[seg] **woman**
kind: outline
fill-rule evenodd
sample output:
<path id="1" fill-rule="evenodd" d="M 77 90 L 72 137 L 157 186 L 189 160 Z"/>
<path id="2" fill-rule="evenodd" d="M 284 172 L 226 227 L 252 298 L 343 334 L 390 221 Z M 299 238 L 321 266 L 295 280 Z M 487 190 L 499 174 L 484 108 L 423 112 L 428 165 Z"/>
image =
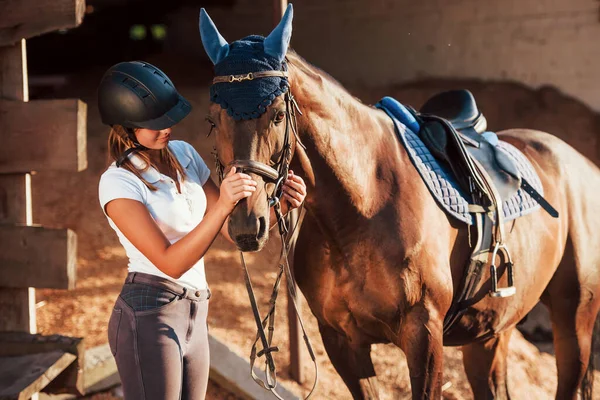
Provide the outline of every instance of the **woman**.
<path id="1" fill-rule="evenodd" d="M 124 62 L 111 67 L 103 77 L 98 92 L 99 108 L 103 123 L 111 125 L 108 144 L 109 152 L 114 161 L 102 176 L 99 185 L 100 202 L 110 225 L 115 231 L 129 258 L 128 275 L 110 318 L 108 332 L 110 346 L 116 360 L 126 399 L 204 399 L 209 371 L 209 355 L 207 329 L 208 300 L 210 295 L 204 272 L 203 257 L 219 232 L 231 241 L 227 232 L 227 219 L 237 202 L 252 195 L 257 184 L 250 176 L 230 169 L 219 188 L 209 179 L 210 171 L 198 153 L 185 141 L 170 141 L 171 127 L 182 120 L 191 110 L 191 106 L 176 90 L 169 78 L 157 68 L 144 62 Z M 284 212 L 301 205 L 306 193 L 306 186 L 301 178 L 291 173 L 284 187 L 282 207 Z"/>

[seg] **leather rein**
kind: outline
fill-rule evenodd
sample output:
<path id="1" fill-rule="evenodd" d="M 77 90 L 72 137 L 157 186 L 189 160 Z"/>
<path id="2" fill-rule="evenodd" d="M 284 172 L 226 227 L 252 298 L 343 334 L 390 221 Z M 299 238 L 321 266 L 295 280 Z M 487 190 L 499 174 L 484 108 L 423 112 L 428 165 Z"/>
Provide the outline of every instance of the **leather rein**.
<path id="1" fill-rule="evenodd" d="M 268 199 L 269 206 L 274 208 L 282 244 L 279 262 L 279 272 L 275 281 L 269 303 L 269 311 L 262 320 L 260 314 L 243 252 L 240 251 L 240 258 L 243 268 L 246 287 L 250 303 L 257 328 L 257 334 L 251 350 L 250 359 L 251 375 L 254 381 L 265 389 L 270 391 L 277 399 L 284 400 L 276 391 L 277 383 L 276 366 L 272 353 L 279 351 L 278 347 L 272 345 L 274 330 L 276 303 L 283 274 L 285 273 L 288 287 L 296 315 L 300 323 L 305 344 L 314 365 L 315 375 L 313 386 L 305 399 L 309 398 L 316 388 L 318 377 L 318 368 L 315 355 L 300 315 L 296 301 L 297 296 L 295 281 L 291 273 L 288 256 L 291 242 L 297 233 L 297 228 L 301 218 L 297 220 L 295 225 L 290 233 L 286 217 L 282 213 L 280 200 L 283 193 L 283 185 L 287 177 L 292 156 L 291 133 L 295 136 L 296 143 L 304 147 L 298 136 L 296 113 L 302 114 L 294 97 L 289 90 L 284 94 L 286 121 L 284 143 L 278 162 L 272 167 L 260 162 L 252 160 L 235 160 L 229 163 L 228 167 L 236 167 L 239 172 L 251 172 L 276 185 Z M 228 82 L 239 82 L 263 77 L 276 76 L 287 77 L 287 71 L 265 71 L 239 75 L 218 76 L 213 79 L 213 83 Z M 265 381 L 258 377 L 254 371 L 254 365 L 256 358 L 265 357 Z M 213 152 L 220 183 L 223 179 L 225 167 L 220 161 L 216 148 Z M 257 352 L 257 345 L 260 340 L 263 349 Z M 267 334 L 264 329 L 269 329 Z"/>

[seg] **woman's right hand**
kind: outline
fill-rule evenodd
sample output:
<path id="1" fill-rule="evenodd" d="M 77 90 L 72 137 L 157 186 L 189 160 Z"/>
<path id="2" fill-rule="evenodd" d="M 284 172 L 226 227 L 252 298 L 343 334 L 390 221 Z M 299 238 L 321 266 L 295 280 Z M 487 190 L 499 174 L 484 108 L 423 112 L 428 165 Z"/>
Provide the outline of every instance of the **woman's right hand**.
<path id="1" fill-rule="evenodd" d="M 250 197 L 256 190 L 257 182 L 253 180 L 249 175 L 242 173 L 236 173 L 236 168 L 232 167 L 221 183 L 220 188 L 220 193 L 218 203 L 226 210 L 228 214 L 231 213 L 239 201 L 244 198 Z"/>

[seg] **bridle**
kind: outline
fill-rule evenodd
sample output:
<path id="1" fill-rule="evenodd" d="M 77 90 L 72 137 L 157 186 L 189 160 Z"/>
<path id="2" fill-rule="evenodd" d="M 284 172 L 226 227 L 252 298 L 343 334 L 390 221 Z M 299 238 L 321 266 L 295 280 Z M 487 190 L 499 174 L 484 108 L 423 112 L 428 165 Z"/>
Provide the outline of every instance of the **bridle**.
<path id="1" fill-rule="evenodd" d="M 278 347 L 272 345 L 276 305 L 281 280 L 285 272 L 289 292 L 302 330 L 305 344 L 314 365 L 315 373 L 314 383 L 311 390 L 305 398 L 309 398 L 315 390 L 318 378 L 318 369 L 315 355 L 296 304 L 296 285 L 290 269 L 288 257 L 291 243 L 297 235 L 297 228 L 302 217 L 303 205 L 299 212 L 300 216 L 290 233 L 286 216 L 282 215 L 280 199 L 283 193 L 283 185 L 287 177 L 291 160 L 293 153 L 292 149 L 291 134 L 295 136 L 295 144 L 305 148 L 298 135 L 296 113 L 302 115 L 299 107 L 289 88 L 284 94 L 286 122 L 283 147 L 277 163 L 272 167 L 254 160 L 235 160 L 229 163 L 227 167 L 236 167 L 238 172 L 252 172 L 262 177 L 267 182 L 271 182 L 275 184 L 273 191 L 268 198 L 269 207 L 274 207 L 279 232 L 282 244 L 279 262 L 279 272 L 273 287 L 267 315 L 261 319 L 252 285 L 243 252 L 239 254 L 244 271 L 245 283 L 257 328 L 257 334 L 251 350 L 250 359 L 251 376 L 255 382 L 265 389 L 270 391 L 277 399 L 284 400 L 276 391 L 277 384 L 276 367 L 272 353 L 279 351 Z M 287 77 L 287 71 L 264 71 L 238 75 L 215 76 L 212 84 L 222 82 L 233 83 L 265 77 Z M 265 356 L 265 380 L 260 379 L 255 373 L 253 368 L 256 358 Z M 213 154 L 215 158 L 216 169 L 220 183 L 224 177 L 225 166 L 221 162 L 215 147 Z M 260 340 L 263 349 L 257 352 L 257 345 Z M 264 331 L 268 327 L 268 334 Z"/>
<path id="2" fill-rule="evenodd" d="M 295 142 L 300 146 L 304 147 L 298 136 L 297 127 L 296 112 L 302 115 L 298 105 L 289 89 L 284 95 L 286 111 L 286 122 L 283 147 L 279 159 L 276 164 L 272 167 L 261 162 L 253 160 L 235 160 L 226 165 L 229 167 L 236 167 L 238 172 L 252 172 L 262 177 L 266 182 L 270 182 L 275 184 L 272 194 L 268 198 L 270 208 L 279 202 L 282 194 L 283 184 L 286 180 L 292 155 L 292 148 L 290 131 L 292 131 L 295 137 Z M 213 79 L 213 83 L 228 82 L 240 82 L 246 80 L 251 80 L 264 77 L 271 77 L 276 76 L 287 77 L 287 71 L 264 71 L 239 75 L 218 76 Z M 216 171 L 221 182 L 224 177 L 225 167 L 221 162 L 215 148 L 213 154 L 215 158 Z"/>

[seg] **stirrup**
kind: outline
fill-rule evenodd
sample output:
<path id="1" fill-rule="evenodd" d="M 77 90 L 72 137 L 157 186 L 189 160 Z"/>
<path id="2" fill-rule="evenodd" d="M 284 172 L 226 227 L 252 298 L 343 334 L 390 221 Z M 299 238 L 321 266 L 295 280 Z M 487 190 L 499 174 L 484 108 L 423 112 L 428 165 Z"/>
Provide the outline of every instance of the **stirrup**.
<path id="1" fill-rule="evenodd" d="M 516 289 L 514 285 L 513 263 L 509 253 L 506 247 L 503 243 L 497 242 L 492 254 L 492 262 L 490 266 L 490 272 L 492 283 L 492 289 L 489 293 L 490 297 L 503 298 L 512 296 L 516 293 Z M 503 288 L 498 288 L 497 268 L 495 264 L 496 256 L 499 250 L 503 250 L 506 257 L 505 259 L 507 270 L 508 286 Z"/>

